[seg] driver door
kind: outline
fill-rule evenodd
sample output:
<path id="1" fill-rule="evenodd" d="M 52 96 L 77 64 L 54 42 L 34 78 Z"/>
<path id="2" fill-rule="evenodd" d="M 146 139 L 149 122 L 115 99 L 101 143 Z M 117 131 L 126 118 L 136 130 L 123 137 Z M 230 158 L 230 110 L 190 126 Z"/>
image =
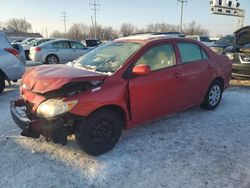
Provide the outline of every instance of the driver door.
<path id="1" fill-rule="evenodd" d="M 164 44 L 166 45 L 155 46 L 150 49 L 139 59 L 135 65 L 146 64 L 151 67 L 151 73 L 147 75 L 139 76 L 130 79 L 129 82 L 130 105 L 131 109 L 132 121 L 135 123 L 144 122 L 166 114 L 166 113 L 174 111 L 180 106 L 178 99 L 180 98 L 180 94 L 178 91 L 178 85 L 181 69 L 179 66 L 176 66 L 176 58 L 174 50 L 172 44 Z"/>

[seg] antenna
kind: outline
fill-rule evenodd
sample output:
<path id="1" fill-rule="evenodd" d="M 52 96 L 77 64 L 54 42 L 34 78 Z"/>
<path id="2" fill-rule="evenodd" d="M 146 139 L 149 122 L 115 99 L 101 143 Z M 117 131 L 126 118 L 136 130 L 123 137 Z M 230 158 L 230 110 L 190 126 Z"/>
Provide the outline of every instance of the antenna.
<path id="1" fill-rule="evenodd" d="M 92 9 L 90 9 L 94 11 L 94 26 L 95 38 L 97 38 L 97 25 L 96 12 L 98 11 L 97 6 L 99 6 L 101 5 L 97 3 L 96 0 L 91 0 L 90 4 L 88 5 L 92 6 Z"/>
<path id="2" fill-rule="evenodd" d="M 177 0 L 177 4 L 179 1 L 181 4 L 180 20 L 179 32 L 182 33 L 183 17 L 183 6 L 185 2 L 187 4 L 188 1 L 186 0 Z"/>
<path id="3" fill-rule="evenodd" d="M 66 28 L 66 22 L 68 17 L 66 11 L 65 13 L 65 9 L 62 13 L 62 16 L 61 16 L 63 20 L 64 26 L 64 33 L 66 34 L 67 29 Z"/>

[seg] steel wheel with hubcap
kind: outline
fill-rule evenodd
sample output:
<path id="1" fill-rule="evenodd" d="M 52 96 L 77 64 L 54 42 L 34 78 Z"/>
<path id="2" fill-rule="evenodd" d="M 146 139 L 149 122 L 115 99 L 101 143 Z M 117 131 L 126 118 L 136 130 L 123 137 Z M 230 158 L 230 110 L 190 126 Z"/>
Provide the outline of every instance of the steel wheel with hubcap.
<path id="1" fill-rule="evenodd" d="M 100 155 L 107 152 L 113 148 L 118 141 L 122 132 L 123 124 L 122 118 L 120 114 L 113 110 L 107 109 L 103 109 L 96 112 L 89 116 L 85 122 L 78 126 L 78 127 L 75 133 L 76 139 L 78 143 L 86 153 L 96 156 L 96 155 Z"/>
<path id="2" fill-rule="evenodd" d="M 219 104 L 221 100 L 223 89 L 222 90 L 222 85 L 220 81 L 214 81 L 210 86 L 207 92 L 204 100 L 202 104 L 201 105 L 202 108 L 209 110 L 215 109 Z"/>

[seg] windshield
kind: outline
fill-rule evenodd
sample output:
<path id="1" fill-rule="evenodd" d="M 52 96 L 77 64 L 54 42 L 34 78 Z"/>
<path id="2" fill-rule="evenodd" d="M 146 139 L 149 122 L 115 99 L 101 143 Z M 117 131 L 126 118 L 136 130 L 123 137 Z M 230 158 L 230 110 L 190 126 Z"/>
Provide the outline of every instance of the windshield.
<path id="1" fill-rule="evenodd" d="M 140 48 L 142 44 L 138 43 L 126 42 L 110 42 L 96 48 L 74 61 L 77 65 L 78 66 L 93 70 L 95 71 L 107 73 L 112 73 L 116 71 L 128 58 Z"/>
<path id="2" fill-rule="evenodd" d="M 219 39 L 219 40 L 215 42 L 215 44 L 219 44 L 227 46 L 232 46 L 236 44 L 235 36 L 233 35 L 230 35 L 223 37 Z"/>

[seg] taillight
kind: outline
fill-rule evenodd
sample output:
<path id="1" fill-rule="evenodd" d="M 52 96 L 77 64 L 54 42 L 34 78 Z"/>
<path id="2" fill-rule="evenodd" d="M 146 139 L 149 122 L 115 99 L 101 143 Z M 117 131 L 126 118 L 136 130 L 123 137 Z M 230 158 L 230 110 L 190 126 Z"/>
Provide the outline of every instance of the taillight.
<path id="1" fill-rule="evenodd" d="M 4 50 L 19 58 L 20 53 L 19 52 L 19 51 L 13 48 L 5 48 Z"/>
<path id="2" fill-rule="evenodd" d="M 43 49 L 39 47 L 35 47 L 33 50 L 37 52 L 41 51 Z"/>

